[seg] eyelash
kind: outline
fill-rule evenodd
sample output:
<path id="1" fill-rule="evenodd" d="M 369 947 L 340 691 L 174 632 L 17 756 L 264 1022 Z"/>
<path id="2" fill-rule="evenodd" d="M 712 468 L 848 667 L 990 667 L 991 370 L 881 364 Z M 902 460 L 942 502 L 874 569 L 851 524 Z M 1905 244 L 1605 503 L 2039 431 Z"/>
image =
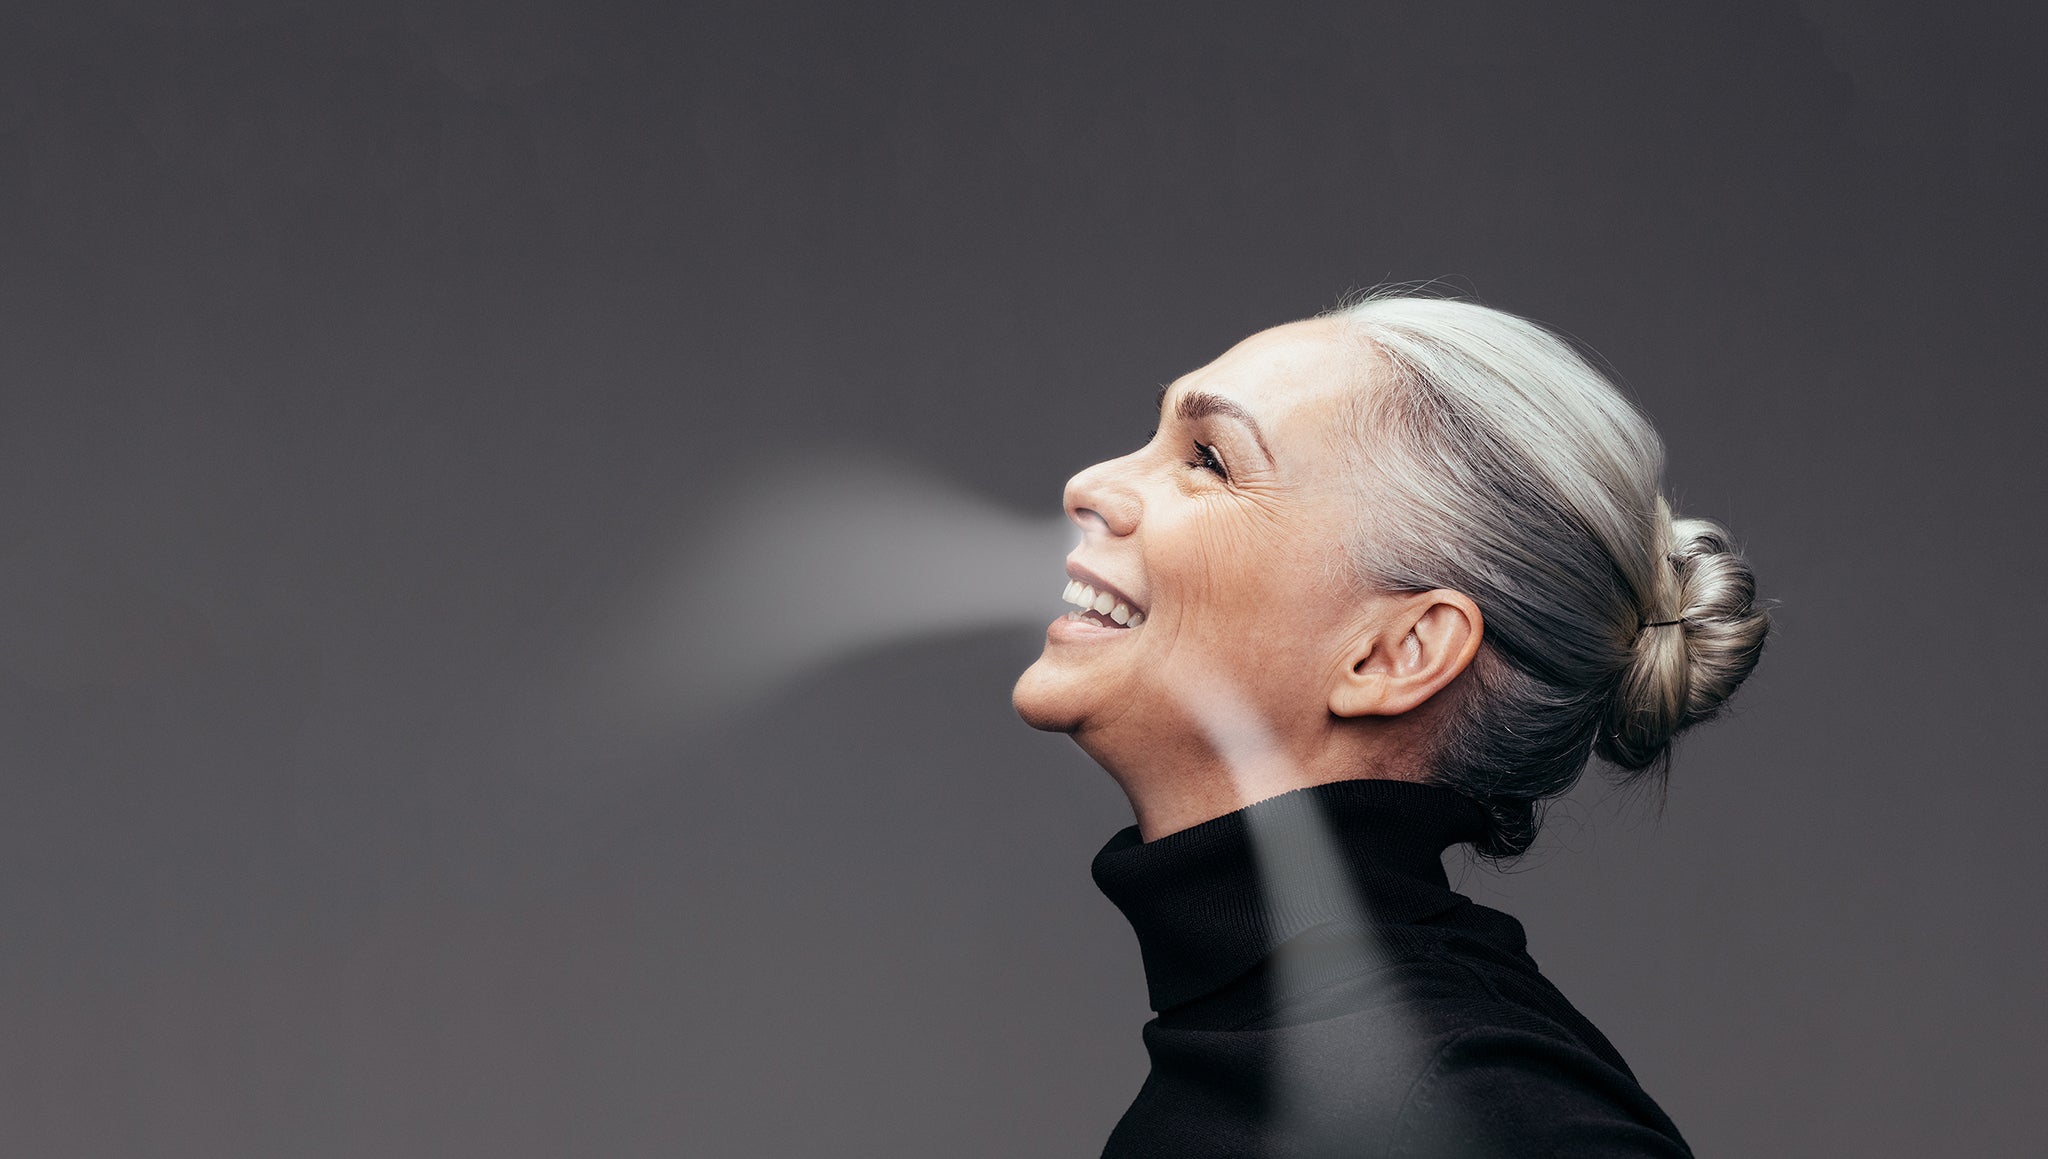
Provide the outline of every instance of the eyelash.
<path id="1" fill-rule="evenodd" d="M 1196 457 L 1187 461 L 1187 465 L 1194 468 L 1207 470 L 1228 481 L 1229 474 L 1213 446 L 1196 441 L 1191 444 Z M 1147 433 L 1145 442 L 1150 443 L 1157 435 L 1158 431 L 1156 427 Z"/>

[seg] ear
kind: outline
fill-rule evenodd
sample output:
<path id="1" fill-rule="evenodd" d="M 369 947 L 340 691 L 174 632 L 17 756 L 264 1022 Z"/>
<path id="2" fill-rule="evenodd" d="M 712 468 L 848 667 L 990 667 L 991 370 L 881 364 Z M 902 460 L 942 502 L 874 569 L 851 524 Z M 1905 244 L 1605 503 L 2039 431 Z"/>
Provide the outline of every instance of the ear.
<path id="1" fill-rule="evenodd" d="M 1475 656 L 1483 634 L 1483 619 L 1476 604 L 1462 593 L 1447 588 L 1399 597 L 1377 609 L 1371 623 L 1364 625 L 1345 655 L 1330 697 L 1330 711 L 1339 717 L 1394 716 L 1416 709 L 1463 671 Z"/>

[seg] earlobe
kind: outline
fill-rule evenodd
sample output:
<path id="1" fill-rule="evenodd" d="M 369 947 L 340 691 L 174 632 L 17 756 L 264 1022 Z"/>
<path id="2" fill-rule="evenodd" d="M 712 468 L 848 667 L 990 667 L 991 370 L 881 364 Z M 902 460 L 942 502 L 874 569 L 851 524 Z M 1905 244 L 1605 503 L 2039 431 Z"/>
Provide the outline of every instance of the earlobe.
<path id="1" fill-rule="evenodd" d="M 1362 633 L 1348 652 L 1330 698 L 1330 712 L 1341 717 L 1400 715 L 1421 706 L 1463 671 L 1476 653 L 1483 634 L 1483 619 L 1475 602 L 1453 590 L 1438 590 L 1405 597 L 1391 617 L 1382 618 L 1373 628 Z"/>

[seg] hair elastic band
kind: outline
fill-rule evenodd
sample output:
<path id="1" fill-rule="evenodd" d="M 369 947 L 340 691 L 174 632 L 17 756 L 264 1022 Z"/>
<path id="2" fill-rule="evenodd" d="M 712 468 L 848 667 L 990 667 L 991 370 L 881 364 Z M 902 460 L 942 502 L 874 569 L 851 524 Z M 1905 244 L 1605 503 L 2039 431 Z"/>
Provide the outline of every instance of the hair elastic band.
<path id="1" fill-rule="evenodd" d="M 1643 628 L 1676 625 L 1688 622 L 1683 617 L 1669 621 L 1647 622 L 1639 622 L 1639 630 Z"/>

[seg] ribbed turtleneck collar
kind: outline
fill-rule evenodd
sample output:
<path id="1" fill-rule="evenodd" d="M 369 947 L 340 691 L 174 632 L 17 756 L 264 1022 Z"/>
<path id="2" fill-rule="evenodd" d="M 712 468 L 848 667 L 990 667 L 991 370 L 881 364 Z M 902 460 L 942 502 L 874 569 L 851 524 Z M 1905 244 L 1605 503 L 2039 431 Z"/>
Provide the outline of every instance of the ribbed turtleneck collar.
<path id="1" fill-rule="evenodd" d="M 1132 923 L 1139 942 L 1152 1006 L 1160 1012 L 1212 992 L 1244 974 L 1287 940 L 1321 924 L 1359 920 L 1390 924 L 1422 921 L 1465 901 L 1451 890 L 1441 860 L 1444 849 L 1482 834 L 1486 815 L 1476 803 L 1449 788 L 1401 781 L 1353 779 L 1297 790 L 1147 843 L 1133 826 L 1116 834 L 1095 857 L 1091 870 L 1098 886 Z"/>

